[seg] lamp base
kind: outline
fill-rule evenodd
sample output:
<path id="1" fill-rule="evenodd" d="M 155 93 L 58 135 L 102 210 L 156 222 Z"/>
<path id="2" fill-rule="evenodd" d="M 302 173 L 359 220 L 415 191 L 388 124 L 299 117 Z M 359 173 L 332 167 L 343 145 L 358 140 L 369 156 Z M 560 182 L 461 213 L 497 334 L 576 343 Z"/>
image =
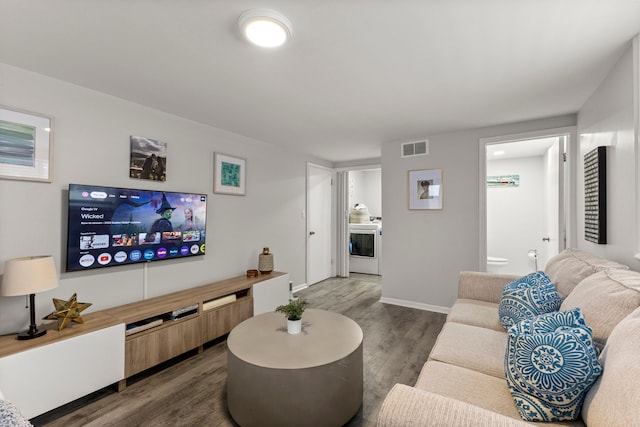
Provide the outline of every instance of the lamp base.
<path id="1" fill-rule="evenodd" d="M 43 330 L 28 331 L 22 332 L 17 335 L 16 339 L 19 340 L 26 340 L 40 337 L 46 334 L 47 330 L 45 329 L 41 329 Z"/>
<path id="2" fill-rule="evenodd" d="M 19 333 L 15 339 L 22 340 L 26 340 L 40 337 L 46 333 L 46 329 L 38 330 L 37 328 L 35 314 L 35 294 L 31 293 L 33 294 L 29 294 L 30 321 L 29 329 L 27 331 Z"/>

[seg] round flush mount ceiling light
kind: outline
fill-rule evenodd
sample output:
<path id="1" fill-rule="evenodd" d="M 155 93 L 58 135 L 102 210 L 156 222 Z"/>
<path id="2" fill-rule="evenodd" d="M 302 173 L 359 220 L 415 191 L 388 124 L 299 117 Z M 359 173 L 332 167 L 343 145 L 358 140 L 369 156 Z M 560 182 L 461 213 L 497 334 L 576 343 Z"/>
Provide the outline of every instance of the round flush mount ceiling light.
<path id="1" fill-rule="evenodd" d="M 281 46 L 291 38 L 293 34 L 291 23 L 286 17 L 278 12 L 267 9 L 251 9 L 242 13 L 239 18 L 238 22 L 241 32 L 246 39 L 252 43 L 262 47 L 272 48 Z"/>

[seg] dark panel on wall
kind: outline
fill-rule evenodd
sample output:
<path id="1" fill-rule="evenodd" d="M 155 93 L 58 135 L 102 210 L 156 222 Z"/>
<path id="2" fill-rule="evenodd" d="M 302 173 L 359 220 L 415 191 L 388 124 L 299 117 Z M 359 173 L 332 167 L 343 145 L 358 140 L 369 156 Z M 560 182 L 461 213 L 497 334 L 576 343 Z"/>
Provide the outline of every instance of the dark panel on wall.
<path id="1" fill-rule="evenodd" d="M 606 225 L 606 147 L 602 146 L 591 151 L 584 156 L 585 199 L 585 240 L 599 244 L 607 244 Z"/>

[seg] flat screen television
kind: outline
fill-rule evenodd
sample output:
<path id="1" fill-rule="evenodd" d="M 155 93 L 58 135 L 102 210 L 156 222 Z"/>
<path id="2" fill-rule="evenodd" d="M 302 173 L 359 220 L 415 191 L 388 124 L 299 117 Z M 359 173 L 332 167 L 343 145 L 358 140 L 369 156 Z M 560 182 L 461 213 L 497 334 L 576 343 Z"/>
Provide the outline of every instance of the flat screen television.
<path id="1" fill-rule="evenodd" d="M 67 252 L 66 271 L 75 271 L 204 255 L 205 251 L 206 223 L 206 195 L 165 191 L 143 190 L 84 185 L 69 184 Z"/>

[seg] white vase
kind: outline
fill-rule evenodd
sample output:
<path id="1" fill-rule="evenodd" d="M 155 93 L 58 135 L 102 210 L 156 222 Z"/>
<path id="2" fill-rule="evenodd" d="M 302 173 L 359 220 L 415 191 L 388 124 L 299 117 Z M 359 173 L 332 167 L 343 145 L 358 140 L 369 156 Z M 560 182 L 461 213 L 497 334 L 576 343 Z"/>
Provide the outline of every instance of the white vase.
<path id="1" fill-rule="evenodd" d="M 287 330 L 289 334 L 297 334 L 301 332 L 301 328 L 302 322 L 301 320 L 291 320 L 287 319 Z"/>

